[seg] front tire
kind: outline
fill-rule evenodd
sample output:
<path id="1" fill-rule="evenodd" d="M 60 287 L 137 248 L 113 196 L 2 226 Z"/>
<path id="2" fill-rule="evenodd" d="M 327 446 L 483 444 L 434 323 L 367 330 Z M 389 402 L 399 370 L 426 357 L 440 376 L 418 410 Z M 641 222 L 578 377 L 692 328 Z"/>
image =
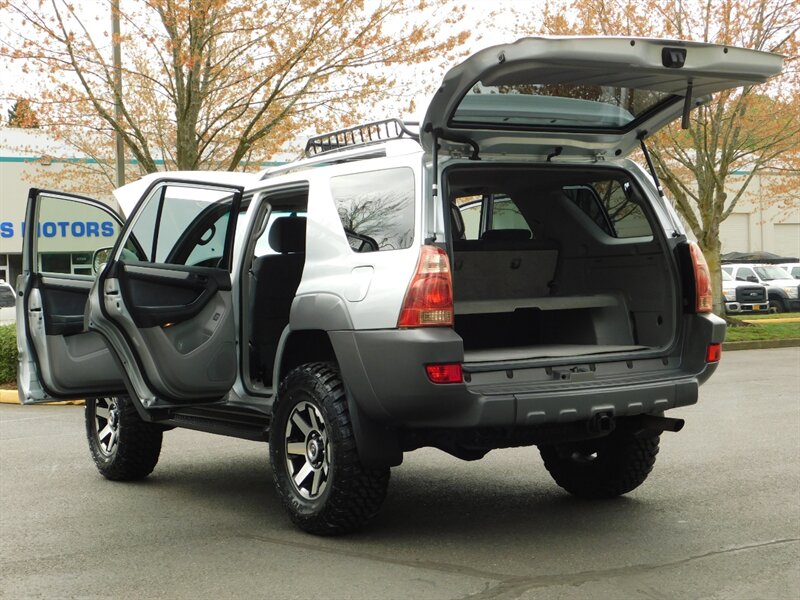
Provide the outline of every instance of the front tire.
<path id="1" fill-rule="evenodd" d="M 275 484 L 292 521 L 304 531 L 318 535 L 338 535 L 360 529 L 376 516 L 385 498 L 390 475 L 390 468 L 364 468 L 359 460 L 343 384 L 335 366 L 329 363 L 313 363 L 299 366 L 287 374 L 281 384 L 277 401 L 273 411 L 269 450 Z"/>
<path id="2" fill-rule="evenodd" d="M 573 443 L 540 446 L 539 449 L 546 468 L 558 485 L 573 495 L 585 498 L 613 498 L 632 491 L 644 482 L 653 468 L 659 448 L 659 436 L 639 438 L 629 434 L 615 433 L 603 438 Z"/>
<path id="3" fill-rule="evenodd" d="M 140 480 L 148 476 L 156 466 L 161 450 L 163 429 L 158 425 L 143 421 L 139 416 L 130 398 L 126 396 L 87 399 L 85 405 L 85 427 L 91 455 L 99 472 L 108 479 L 122 481 Z"/>
<path id="4" fill-rule="evenodd" d="M 773 299 L 769 301 L 770 308 L 772 308 L 775 313 L 780 313 L 787 312 L 786 303 L 781 299 Z"/>

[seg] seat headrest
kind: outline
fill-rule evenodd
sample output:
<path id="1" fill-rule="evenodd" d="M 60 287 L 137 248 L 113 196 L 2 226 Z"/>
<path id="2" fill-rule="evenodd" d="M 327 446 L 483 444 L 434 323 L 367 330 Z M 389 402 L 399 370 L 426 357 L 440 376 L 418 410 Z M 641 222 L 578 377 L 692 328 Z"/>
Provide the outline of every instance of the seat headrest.
<path id="1" fill-rule="evenodd" d="M 461 212 L 455 203 L 451 203 L 450 207 L 451 211 L 451 220 L 452 236 L 454 240 L 460 240 L 465 238 L 465 226 Z"/>
<path id="2" fill-rule="evenodd" d="M 275 220 L 270 229 L 268 240 L 270 247 L 275 251 L 279 253 L 300 253 L 305 252 L 306 232 L 306 217 L 290 216 L 285 217 L 280 217 Z"/>
<path id="3" fill-rule="evenodd" d="M 481 235 L 481 240 L 488 241 L 525 241 L 531 239 L 531 232 L 526 229 L 495 229 L 486 231 Z"/>

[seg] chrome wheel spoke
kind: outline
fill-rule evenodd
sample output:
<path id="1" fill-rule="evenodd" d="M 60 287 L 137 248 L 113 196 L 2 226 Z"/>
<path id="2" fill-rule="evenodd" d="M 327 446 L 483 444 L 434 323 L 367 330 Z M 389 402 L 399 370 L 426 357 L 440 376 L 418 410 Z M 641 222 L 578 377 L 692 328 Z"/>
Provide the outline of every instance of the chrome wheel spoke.
<path id="1" fill-rule="evenodd" d="M 315 470 L 312 482 L 311 491 L 311 496 L 314 496 L 319 493 L 320 484 L 321 480 L 322 472 L 321 470 Z"/>
<path id="2" fill-rule="evenodd" d="M 312 466 L 308 462 L 304 462 L 303 465 L 299 471 L 294 477 L 294 481 L 298 488 L 302 488 L 302 484 L 305 479 L 310 475 L 313 470 Z"/>
<path id="3" fill-rule="evenodd" d="M 310 418 L 311 424 L 312 429 L 318 431 L 321 429 L 318 422 L 316 413 L 316 409 L 312 406 L 309 405 L 308 413 Z"/>
<path id="4" fill-rule="evenodd" d="M 96 405 L 95 410 L 96 417 L 99 417 L 108 420 L 110 413 L 108 406 L 102 406 Z"/>
<path id="5" fill-rule="evenodd" d="M 108 437 L 113 435 L 113 431 L 110 424 L 106 423 L 102 430 L 98 432 L 98 437 L 101 443 Z"/>
<path id="6" fill-rule="evenodd" d="M 291 420 L 300 430 L 304 436 L 308 436 L 312 430 L 310 425 L 304 421 L 302 417 L 297 410 L 293 415 Z"/>
<path id="7" fill-rule="evenodd" d="M 287 454 L 292 455 L 304 456 L 306 452 L 306 446 L 304 442 L 288 442 L 286 446 Z"/>
<path id="8" fill-rule="evenodd" d="M 118 438 L 117 432 L 112 432 L 107 444 L 107 451 L 109 454 L 112 453 L 115 448 L 117 444 Z"/>

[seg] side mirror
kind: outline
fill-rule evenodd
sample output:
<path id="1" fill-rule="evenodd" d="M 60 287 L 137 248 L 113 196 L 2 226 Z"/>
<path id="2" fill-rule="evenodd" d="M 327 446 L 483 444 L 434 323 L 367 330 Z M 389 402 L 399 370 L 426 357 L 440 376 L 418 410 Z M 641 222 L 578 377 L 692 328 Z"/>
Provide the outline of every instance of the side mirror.
<path id="1" fill-rule="evenodd" d="M 112 247 L 106 247 L 95 250 L 92 260 L 92 266 L 93 272 L 96 276 L 99 273 L 108 261 L 111 253 Z"/>
<path id="2" fill-rule="evenodd" d="M 746 279 L 747 281 L 755 283 L 759 283 L 759 281 L 757 277 L 753 275 L 749 275 Z"/>

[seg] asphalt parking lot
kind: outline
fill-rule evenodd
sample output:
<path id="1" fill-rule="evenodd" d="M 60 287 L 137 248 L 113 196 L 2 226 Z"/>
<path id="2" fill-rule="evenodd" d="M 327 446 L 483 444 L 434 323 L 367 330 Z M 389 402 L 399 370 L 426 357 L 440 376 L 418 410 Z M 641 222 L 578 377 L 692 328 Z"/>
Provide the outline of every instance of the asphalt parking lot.
<path id="1" fill-rule="evenodd" d="M 273 489 L 265 445 L 185 431 L 167 433 L 159 466 L 148 481 L 134 484 L 108 483 L 96 473 L 84 441 L 81 406 L 27 407 L 0 405 L 0 597 L 231 598 L 472 598 L 476 599 L 545 598 L 798 598 L 800 588 L 800 348 L 728 352 L 717 374 L 702 390 L 700 404 L 669 413 L 688 420 L 683 432 L 664 435 L 655 471 L 641 488 L 618 500 L 593 503 L 570 498 L 551 482 L 534 448 L 494 451 L 481 461 L 467 464 L 431 449 L 412 453 L 393 473 L 388 500 L 380 517 L 370 530 L 343 538 L 319 539 L 293 529 Z"/>

